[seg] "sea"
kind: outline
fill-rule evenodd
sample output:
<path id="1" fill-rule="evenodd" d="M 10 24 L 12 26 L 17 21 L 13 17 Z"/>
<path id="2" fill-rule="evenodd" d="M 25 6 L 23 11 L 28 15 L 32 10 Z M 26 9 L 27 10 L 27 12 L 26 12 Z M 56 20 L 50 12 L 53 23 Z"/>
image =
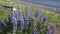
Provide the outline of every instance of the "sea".
<path id="1" fill-rule="evenodd" d="M 19 0 L 22 1 L 32 3 L 38 4 L 47 5 L 56 7 L 60 8 L 60 0 Z"/>

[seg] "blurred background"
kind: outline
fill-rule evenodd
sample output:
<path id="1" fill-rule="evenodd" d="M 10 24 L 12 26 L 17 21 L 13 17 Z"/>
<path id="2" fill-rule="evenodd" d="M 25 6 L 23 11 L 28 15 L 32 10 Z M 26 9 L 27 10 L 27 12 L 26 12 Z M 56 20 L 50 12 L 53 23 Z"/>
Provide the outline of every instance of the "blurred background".
<path id="1" fill-rule="evenodd" d="M 60 0 L 0 0 L 0 34 L 60 34 Z"/>

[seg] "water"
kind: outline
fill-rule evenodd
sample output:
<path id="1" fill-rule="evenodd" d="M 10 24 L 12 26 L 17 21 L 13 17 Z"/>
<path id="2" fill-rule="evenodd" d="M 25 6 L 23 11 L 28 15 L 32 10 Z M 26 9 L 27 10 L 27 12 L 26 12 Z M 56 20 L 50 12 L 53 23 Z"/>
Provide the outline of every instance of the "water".
<path id="1" fill-rule="evenodd" d="M 41 4 L 53 6 L 60 8 L 60 0 L 20 0 L 22 1 L 34 3 L 39 4 Z"/>

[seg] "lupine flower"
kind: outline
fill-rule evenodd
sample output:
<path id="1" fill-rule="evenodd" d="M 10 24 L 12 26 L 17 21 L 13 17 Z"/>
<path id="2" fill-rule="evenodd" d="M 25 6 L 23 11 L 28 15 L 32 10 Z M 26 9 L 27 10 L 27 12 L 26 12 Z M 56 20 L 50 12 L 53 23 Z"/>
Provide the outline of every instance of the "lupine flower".
<path id="1" fill-rule="evenodd" d="M 40 16 L 39 15 L 39 10 L 40 9 L 36 8 L 36 17 Z"/>
<path id="2" fill-rule="evenodd" d="M 19 18 L 19 14 L 17 9 L 15 12 L 15 17 L 16 19 Z"/>
<path id="3" fill-rule="evenodd" d="M 20 18 L 19 17 L 19 14 L 18 9 L 14 8 L 13 7 L 13 11 L 16 19 Z"/>
<path id="4" fill-rule="evenodd" d="M 13 22 L 13 28 L 17 28 L 17 24 L 16 19 L 15 17 L 12 18 Z"/>
<path id="5" fill-rule="evenodd" d="M 56 29 L 57 31 L 56 26 L 57 25 L 54 25 L 53 30 L 53 34 L 56 34 Z"/>
<path id="6" fill-rule="evenodd" d="M 17 25 L 16 19 L 13 15 L 12 19 L 13 21 L 13 34 L 15 34 L 16 33 Z"/>
<path id="7" fill-rule="evenodd" d="M 7 27 L 7 24 L 3 22 L 0 22 L 0 26 L 3 27 Z"/>
<path id="8" fill-rule="evenodd" d="M 29 26 L 28 25 L 29 15 L 28 9 L 28 6 L 26 6 L 26 12 L 25 23 L 25 27 Z"/>
<path id="9" fill-rule="evenodd" d="M 17 14 L 19 14 L 17 9 L 14 13 L 16 19 L 20 18 L 19 17 L 19 15 Z"/>
<path id="10" fill-rule="evenodd" d="M 29 16 L 29 14 L 28 9 L 29 9 L 27 5 L 26 8 L 26 19 L 24 20 L 28 20 Z"/>
<path id="11" fill-rule="evenodd" d="M 38 33 L 36 26 L 33 30 L 33 34 L 38 34 Z"/>
<path id="12" fill-rule="evenodd" d="M 50 34 L 50 27 L 49 24 L 46 30 L 46 34 Z"/>
<path id="13" fill-rule="evenodd" d="M 23 29 L 24 27 L 24 20 L 22 14 L 20 17 L 20 28 Z"/>
<path id="14" fill-rule="evenodd" d="M 13 20 L 13 28 L 17 28 L 17 21 L 16 23 L 17 20 L 15 16 L 17 15 L 15 15 L 16 9 L 17 8 L 13 8 L 12 20 Z"/>
<path id="15" fill-rule="evenodd" d="M 20 16 L 18 10 L 19 9 L 13 8 L 13 14 L 16 19 L 18 19 Z"/>

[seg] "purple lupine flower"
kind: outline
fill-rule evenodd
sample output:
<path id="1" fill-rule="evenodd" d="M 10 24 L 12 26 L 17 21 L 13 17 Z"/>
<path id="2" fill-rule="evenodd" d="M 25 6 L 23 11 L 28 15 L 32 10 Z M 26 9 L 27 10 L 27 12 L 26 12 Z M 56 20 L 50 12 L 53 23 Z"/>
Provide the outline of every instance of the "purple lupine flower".
<path id="1" fill-rule="evenodd" d="M 25 20 L 28 20 L 29 16 L 29 12 L 28 11 L 29 7 L 27 5 L 26 8 L 26 16 Z"/>
<path id="2" fill-rule="evenodd" d="M 26 12 L 25 23 L 25 27 L 29 26 L 28 25 L 29 15 L 28 9 L 29 9 L 27 5 L 26 7 Z"/>
<path id="3" fill-rule="evenodd" d="M 40 16 L 39 15 L 39 10 L 40 9 L 36 8 L 36 17 Z"/>
<path id="4" fill-rule="evenodd" d="M 17 9 L 15 12 L 15 17 L 16 19 L 19 18 L 19 14 Z"/>
<path id="5" fill-rule="evenodd" d="M 13 15 L 12 21 L 13 19 L 13 34 L 15 34 L 16 33 L 17 25 L 16 19 Z"/>
<path id="6" fill-rule="evenodd" d="M 22 15 L 20 17 L 20 28 L 23 29 L 24 27 L 24 19 Z"/>
<path id="7" fill-rule="evenodd" d="M 17 20 L 19 18 L 19 14 L 18 9 L 14 8 L 13 9 L 14 15 Z"/>
<path id="8" fill-rule="evenodd" d="M 46 34 L 50 34 L 50 27 L 49 24 L 46 30 Z"/>
<path id="9" fill-rule="evenodd" d="M 19 9 L 13 8 L 13 14 L 16 19 L 18 19 L 20 16 L 18 10 Z"/>
<path id="10" fill-rule="evenodd" d="M 18 18 L 14 17 L 18 15 L 15 15 L 16 9 L 17 8 L 13 8 L 12 20 L 13 20 L 13 28 L 17 28 L 17 19 Z"/>
<path id="11" fill-rule="evenodd" d="M 38 33 L 36 26 L 33 30 L 33 34 L 38 34 Z"/>
<path id="12" fill-rule="evenodd" d="M 56 27 L 57 29 L 56 25 L 54 25 L 53 30 L 53 34 L 56 34 L 56 29 L 57 31 Z"/>
<path id="13" fill-rule="evenodd" d="M 3 22 L 0 22 L 0 26 L 3 27 L 7 27 L 7 24 Z"/>
<path id="14" fill-rule="evenodd" d="M 16 19 L 15 17 L 12 18 L 13 22 L 13 27 L 14 29 L 17 28 L 17 24 Z"/>

